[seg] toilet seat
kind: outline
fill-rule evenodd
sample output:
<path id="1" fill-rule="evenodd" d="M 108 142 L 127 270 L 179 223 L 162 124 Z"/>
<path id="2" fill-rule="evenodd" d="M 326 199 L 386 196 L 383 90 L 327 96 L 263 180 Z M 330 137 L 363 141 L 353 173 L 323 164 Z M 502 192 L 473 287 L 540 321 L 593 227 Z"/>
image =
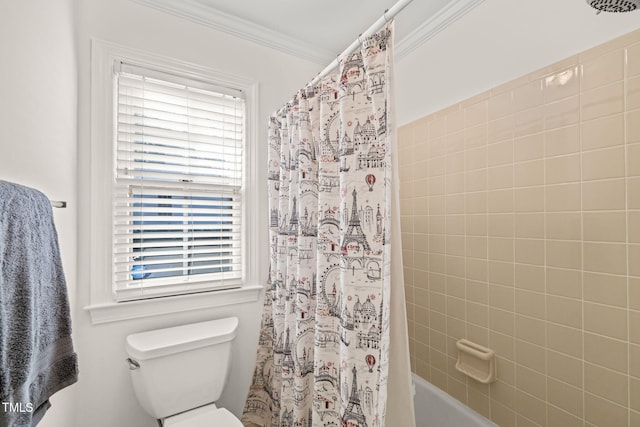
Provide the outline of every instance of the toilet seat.
<path id="1" fill-rule="evenodd" d="M 234 416 L 231 412 L 224 408 L 217 408 L 214 403 L 199 408 L 166 418 L 163 425 L 166 427 L 244 427 L 239 419 Z"/>

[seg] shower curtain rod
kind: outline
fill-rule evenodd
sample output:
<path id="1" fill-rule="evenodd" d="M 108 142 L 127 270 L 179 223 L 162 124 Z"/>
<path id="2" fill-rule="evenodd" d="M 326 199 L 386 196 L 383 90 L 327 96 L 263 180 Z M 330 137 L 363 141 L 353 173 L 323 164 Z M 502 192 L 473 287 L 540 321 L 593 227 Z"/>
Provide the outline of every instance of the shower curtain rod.
<path id="1" fill-rule="evenodd" d="M 368 37 L 380 29 L 383 25 L 391 20 L 407 6 L 407 5 L 414 0 L 400 0 L 384 12 L 382 16 L 369 27 L 365 32 L 361 33 L 355 41 L 354 41 L 341 53 L 324 69 L 314 78 L 311 81 L 308 85 L 311 86 L 315 84 L 324 77 L 336 67 L 339 65 L 339 59 L 344 56 L 349 54 L 355 50 L 361 43 L 361 39 Z"/>

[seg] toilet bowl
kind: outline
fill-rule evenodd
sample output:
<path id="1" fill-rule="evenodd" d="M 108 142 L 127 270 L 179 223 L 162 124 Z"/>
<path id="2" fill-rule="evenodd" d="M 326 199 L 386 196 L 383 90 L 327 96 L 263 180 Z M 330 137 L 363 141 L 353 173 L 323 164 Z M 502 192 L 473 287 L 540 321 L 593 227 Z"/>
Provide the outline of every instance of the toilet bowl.
<path id="1" fill-rule="evenodd" d="M 145 411 L 168 427 L 242 427 L 242 422 L 226 409 L 217 407 L 215 403 L 220 397 L 226 384 L 231 368 L 231 351 L 239 320 L 235 317 L 221 319 L 196 323 L 138 333 L 127 336 L 126 347 L 133 386 L 137 399 Z"/>

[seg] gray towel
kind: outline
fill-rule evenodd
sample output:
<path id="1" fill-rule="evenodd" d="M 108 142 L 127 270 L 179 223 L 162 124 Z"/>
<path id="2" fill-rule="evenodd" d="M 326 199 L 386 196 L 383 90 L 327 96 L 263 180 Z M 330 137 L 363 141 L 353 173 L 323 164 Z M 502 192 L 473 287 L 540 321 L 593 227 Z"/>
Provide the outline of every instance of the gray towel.
<path id="1" fill-rule="evenodd" d="M 66 284 L 61 261 L 50 201 L 37 190 L 0 180 L 0 427 L 17 427 L 36 426 L 50 406 L 49 397 L 61 389 L 77 381 L 77 357 L 72 346 L 70 314 Z"/>

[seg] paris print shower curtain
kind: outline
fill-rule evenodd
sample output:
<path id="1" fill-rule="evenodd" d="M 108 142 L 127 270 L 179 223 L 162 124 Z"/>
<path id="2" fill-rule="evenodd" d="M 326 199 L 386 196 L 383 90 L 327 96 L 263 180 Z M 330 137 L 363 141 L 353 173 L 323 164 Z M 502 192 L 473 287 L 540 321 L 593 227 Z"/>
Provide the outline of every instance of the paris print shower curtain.
<path id="1" fill-rule="evenodd" d="M 384 427 L 386 401 L 389 345 L 391 160 L 391 130 L 389 126 L 390 84 L 393 27 L 391 23 L 362 42 L 359 50 L 340 59 L 339 69 L 303 91 L 271 117 L 269 125 L 269 159 L 270 279 L 266 294 L 256 366 L 243 417 L 243 422 L 272 427 L 300 426 Z"/>

